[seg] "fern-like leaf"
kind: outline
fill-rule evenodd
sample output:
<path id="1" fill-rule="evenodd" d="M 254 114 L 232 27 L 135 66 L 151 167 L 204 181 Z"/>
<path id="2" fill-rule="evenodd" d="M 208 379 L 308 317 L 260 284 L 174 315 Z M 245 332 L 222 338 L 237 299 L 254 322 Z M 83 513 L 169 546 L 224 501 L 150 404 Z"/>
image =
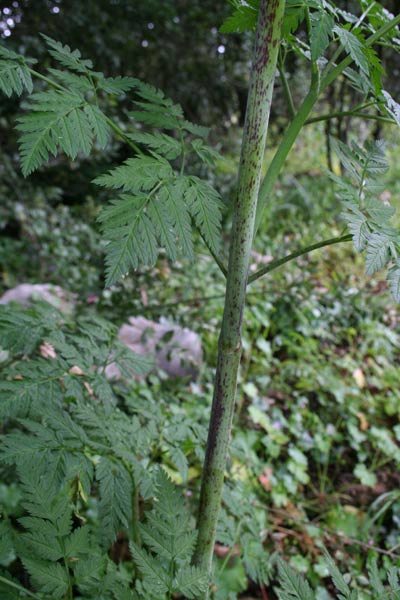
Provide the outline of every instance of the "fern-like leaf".
<path id="1" fill-rule="evenodd" d="M 85 102 L 80 95 L 53 90 L 32 95 L 33 104 L 31 106 L 32 113 L 20 118 L 17 128 L 22 134 L 20 141 L 20 148 L 23 174 L 26 176 L 43 164 L 47 162 L 50 154 L 55 156 L 60 149 L 74 160 L 80 151 L 87 155 L 91 149 L 93 141 L 92 126 L 83 110 Z"/>
<path id="2" fill-rule="evenodd" d="M 189 209 L 201 234 L 203 235 L 207 243 L 215 254 L 219 253 L 221 242 L 220 234 L 221 222 L 221 212 L 222 206 L 221 199 L 217 191 L 208 184 L 196 177 L 186 177 L 187 185 L 185 196 L 188 203 Z"/>
<path id="3" fill-rule="evenodd" d="M 127 529 L 131 516 L 132 481 L 129 475 L 125 469 L 120 463 L 114 462 L 103 456 L 96 467 L 96 477 L 99 482 L 100 493 L 99 516 L 101 523 L 101 529 L 102 541 L 106 547 L 114 540 L 117 534 L 122 528 Z"/>
<path id="4" fill-rule="evenodd" d="M 400 263 L 397 259 L 394 266 L 390 268 L 387 278 L 389 285 L 389 287 L 395 301 L 400 303 Z"/>
<path id="5" fill-rule="evenodd" d="M 171 167 L 167 161 L 159 157 L 153 156 L 142 156 L 129 159 L 122 165 L 112 170 L 108 173 L 97 177 L 94 181 L 97 185 L 111 189 L 117 189 L 126 192 L 149 191 L 161 181 L 166 181 L 172 178 L 173 173 Z"/>
<path id="6" fill-rule="evenodd" d="M 312 591 L 307 581 L 305 580 L 299 575 L 285 562 L 279 559 L 278 561 L 279 579 L 281 588 L 279 591 L 279 598 L 282 600 L 315 600 L 315 596 Z"/>
<path id="7" fill-rule="evenodd" d="M 78 73 L 85 74 L 91 71 L 93 67 L 92 61 L 84 59 L 82 59 L 81 54 L 77 49 L 72 51 L 68 45 L 63 45 L 46 35 L 41 34 L 49 49 L 49 54 L 59 63 L 70 70 Z"/>
<path id="8" fill-rule="evenodd" d="M 142 265 L 153 266 L 157 257 L 156 233 L 153 225 L 145 211 L 147 205 L 150 199 L 150 195 L 144 196 L 123 195 L 109 205 L 100 215 L 100 220 L 104 225 L 104 233 L 108 241 L 106 249 L 107 278 L 106 285 L 111 285 L 127 274 L 130 268 L 137 268 Z"/>
<path id="9" fill-rule="evenodd" d="M 160 598 L 168 591 L 169 581 L 168 572 L 145 550 L 139 547 L 135 544 L 131 542 L 130 547 L 131 553 L 134 560 L 138 567 L 143 578 L 143 584 L 149 589 L 150 593 Z"/>
<path id="10" fill-rule="evenodd" d="M 177 571 L 173 584 L 173 588 L 175 592 L 182 594 L 187 598 L 191 600 L 197 598 L 206 591 L 208 584 L 208 578 L 200 568 L 193 566 L 186 566 Z"/>
<path id="11" fill-rule="evenodd" d="M 50 594 L 53 600 L 57 600 L 63 598 L 69 586 L 69 579 L 65 568 L 59 563 L 50 563 L 36 559 L 24 558 L 22 560 L 24 566 L 28 572 L 32 581 L 37 589 L 46 594 Z"/>

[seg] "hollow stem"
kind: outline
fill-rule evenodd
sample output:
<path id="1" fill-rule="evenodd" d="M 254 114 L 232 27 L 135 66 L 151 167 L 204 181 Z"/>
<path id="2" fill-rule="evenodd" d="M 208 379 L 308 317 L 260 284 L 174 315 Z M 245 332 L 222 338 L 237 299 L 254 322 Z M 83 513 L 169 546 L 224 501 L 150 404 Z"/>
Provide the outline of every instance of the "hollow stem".
<path id="1" fill-rule="evenodd" d="M 230 244 L 224 312 L 219 341 L 216 377 L 201 488 L 198 521 L 198 539 L 193 561 L 210 575 L 220 504 L 234 409 L 237 380 L 241 351 L 242 316 L 244 307 L 259 187 L 275 74 L 285 0 L 261 0 L 259 11 L 245 122 L 239 171 L 238 193 L 235 202 Z M 208 599 L 208 590 L 202 598 Z"/>

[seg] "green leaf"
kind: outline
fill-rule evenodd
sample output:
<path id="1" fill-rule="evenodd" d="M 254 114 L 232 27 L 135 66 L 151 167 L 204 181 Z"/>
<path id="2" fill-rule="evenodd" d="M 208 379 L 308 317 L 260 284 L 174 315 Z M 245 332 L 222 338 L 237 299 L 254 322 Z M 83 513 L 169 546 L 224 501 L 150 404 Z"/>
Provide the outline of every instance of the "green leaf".
<path id="1" fill-rule="evenodd" d="M 394 265 L 388 272 L 387 280 L 389 284 L 389 287 L 395 301 L 400 303 L 400 261 L 397 260 Z"/>
<path id="2" fill-rule="evenodd" d="M 76 559 L 77 557 L 86 556 L 91 554 L 91 541 L 89 537 L 89 526 L 83 526 L 74 530 L 64 541 L 64 546 L 65 550 L 64 554 L 66 558 L 70 559 Z"/>
<path id="3" fill-rule="evenodd" d="M 170 164 L 164 159 L 160 157 L 145 156 L 134 158 L 130 158 L 122 165 L 115 168 L 108 173 L 95 178 L 94 183 L 100 186 L 110 189 L 119 189 L 126 192 L 148 191 L 155 187 L 160 181 L 171 179 L 173 174 Z"/>
<path id="4" fill-rule="evenodd" d="M 280 600 L 315 600 L 314 595 L 307 581 L 299 575 L 286 563 L 280 559 L 278 559 L 279 581 L 280 585 L 279 596 Z"/>
<path id="5" fill-rule="evenodd" d="M 10 61 L 5 61 L 0 59 L 0 89 L 8 98 L 14 93 L 19 96 L 26 90 L 31 93 L 33 89 L 33 85 L 31 75 L 28 67 L 24 62 Z"/>
<path id="6" fill-rule="evenodd" d="M 372 472 L 368 470 L 364 463 L 358 463 L 354 470 L 354 474 L 361 482 L 364 485 L 373 487 L 377 483 L 377 479 L 376 475 Z"/>
<path id="7" fill-rule="evenodd" d="M 178 570 L 173 583 L 174 592 L 184 595 L 187 599 L 195 599 L 205 592 L 208 586 L 208 575 L 198 567 L 192 566 L 187 566 Z"/>
<path id="8" fill-rule="evenodd" d="M 390 241 L 378 232 L 372 234 L 369 238 L 366 250 L 366 274 L 371 275 L 380 270 L 385 266 L 389 258 L 389 249 Z"/>
<path id="9" fill-rule="evenodd" d="M 183 201 L 186 188 L 186 183 L 183 178 L 179 178 L 165 186 L 160 190 L 159 195 L 165 204 L 180 246 L 184 255 L 190 260 L 194 260 L 193 244 L 191 222 L 190 214 L 186 205 Z"/>
<path id="10" fill-rule="evenodd" d="M 63 45 L 46 35 L 41 34 L 47 45 L 48 46 L 50 55 L 65 67 L 72 71 L 85 74 L 91 71 L 93 67 L 92 61 L 82 59 L 79 50 L 74 50 L 72 51 L 68 45 Z"/>
<path id="11" fill-rule="evenodd" d="M 379 225 L 387 225 L 388 221 L 392 218 L 396 211 L 393 207 L 373 198 L 366 198 L 365 207 L 371 219 L 375 221 Z"/>
<path id="12" fill-rule="evenodd" d="M 122 195 L 105 208 L 100 215 L 99 220 L 104 224 L 103 230 L 108 242 L 106 248 L 106 286 L 110 286 L 127 274 L 132 267 L 136 269 L 142 266 L 154 266 L 157 256 L 156 231 L 151 221 L 145 212 L 146 207 L 150 199 L 150 194 L 146 196 Z"/>
<path id="13" fill-rule="evenodd" d="M 349 230 L 352 235 L 355 249 L 359 252 L 363 251 L 367 246 L 370 233 L 366 216 L 360 211 L 356 205 L 349 203 L 346 207 L 347 211 L 342 214 L 347 223 Z"/>
<path id="14" fill-rule="evenodd" d="M 31 555 L 39 558 L 51 561 L 56 561 L 63 557 L 64 553 L 59 540 L 54 537 L 54 530 L 52 535 L 48 532 L 41 530 L 42 526 L 41 523 L 37 530 L 34 530 L 29 533 L 21 534 L 18 538 L 18 545 L 20 549 L 20 554 L 23 556 L 28 550 Z"/>
<path id="15" fill-rule="evenodd" d="M 136 78 L 130 77 L 125 77 L 117 76 L 116 78 L 108 77 L 109 78 L 102 77 L 98 77 L 96 81 L 96 86 L 107 93 L 112 94 L 118 95 L 123 94 L 137 87 L 138 83 L 140 83 Z"/>
<path id="16" fill-rule="evenodd" d="M 30 578 L 37 590 L 43 593 L 51 595 L 52 599 L 57 600 L 63 598 L 67 591 L 69 584 L 69 579 L 65 568 L 58 563 L 53 563 L 27 558 L 22 558 L 22 561 L 30 576 Z"/>
<path id="17" fill-rule="evenodd" d="M 93 121 L 88 119 L 87 115 L 83 109 L 86 104 L 79 95 L 55 90 L 44 92 L 32 95 L 31 113 L 18 119 L 17 129 L 22 133 L 19 143 L 22 162 L 22 170 L 25 177 L 43 164 L 47 162 L 50 154 L 56 155 L 59 150 L 65 152 L 70 158 L 75 159 L 79 151 L 87 155 L 91 149 L 93 141 Z"/>
<path id="18" fill-rule="evenodd" d="M 369 75 L 369 65 L 368 60 L 365 54 L 365 41 L 359 33 L 357 35 L 346 28 L 338 25 L 333 28 L 333 32 L 337 34 L 341 43 L 346 51 L 351 57 L 356 64 L 365 75 Z"/>
<path id="19" fill-rule="evenodd" d="M 187 186 L 185 194 L 185 198 L 187 201 L 190 212 L 199 230 L 214 253 L 218 255 L 221 244 L 221 216 L 222 204 L 220 196 L 214 188 L 205 182 L 196 177 L 186 177 L 186 182 Z"/>
<path id="20" fill-rule="evenodd" d="M 223 23 L 220 28 L 220 33 L 241 33 L 245 31 L 250 31 L 254 29 L 256 25 L 258 10 L 253 3 L 241 4 L 237 3 L 238 7 Z"/>
<path id="21" fill-rule="evenodd" d="M 382 94 L 385 100 L 385 105 L 386 109 L 389 114 L 400 127 L 400 104 L 397 103 L 387 91 L 383 90 L 382 89 Z"/>
<path id="22" fill-rule="evenodd" d="M 310 43 L 311 53 L 311 58 L 314 62 L 323 55 L 332 37 L 334 25 L 334 18 L 325 10 L 319 10 L 311 13 L 311 39 Z"/>
<path id="23" fill-rule="evenodd" d="M 325 551 L 324 555 L 332 580 L 338 591 L 339 591 L 344 595 L 338 597 L 342 600 L 350 599 L 351 591 L 349 587 L 345 581 L 342 575 L 329 554 Z"/>
<path id="24" fill-rule="evenodd" d="M 131 518 L 132 482 L 130 476 L 121 463 L 112 461 L 108 458 L 102 457 L 96 467 L 96 477 L 99 483 L 100 496 L 99 511 L 101 538 L 104 545 L 106 547 L 113 542 L 117 534 L 122 528 L 127 529 Z"/>
<path id="25" fill-rule="evenodd" d="M 159 132 L 151 133 L 136 131 L 136 132 L 127 134 L 127 137 L 135 142 L 143 144 L 147 146 L 165 158 L 171 160 L 176 159 L 182 152 L 182 146 L 180 142 L 171 136 Z"/>
<path id="26" fill-rule="evenodd" d="M 292 35 L 298 28 L 305 18 L 306 12 L 306 5 L 298 0 L 287 0 L 285 6 L 285 11 L 284 18 L 282 26 L 282 36 L 286 39 L 291 39 Z"/>
<path id="27" fill-rule="evenodd" d="M 84 111 L 94 136 L 97 140 L 101 148 L 105 148 L 109 140 L 110 136 L 110 127 L 107 121 L 106 117 L 99 108 L 94 105 L 88 104 L 84 107 Z"/>
<path id="28" fill-rule="evenodd" d="M 97 556 L 96 554 L 85 560 L 80 560 L 73 565 L 74 570 L 74 574 L 79 591 L 83 593 L 93 594 L 99 590 L 100 584 L 104 576 L 106 561 L 106 556 Z"/>
<path id="29" fill-rule="evenodd" d="M 155 595 L 158 594 L 160 597 L 168 591 L 169 581 L 169 574 L 166 572 L 155 558 L 143 549 L 138 547 L 137 545 L 131 542 L 130 549 L 132 556 L 143 578 L 143 583 L 148 587 L 150 592 Z"/>

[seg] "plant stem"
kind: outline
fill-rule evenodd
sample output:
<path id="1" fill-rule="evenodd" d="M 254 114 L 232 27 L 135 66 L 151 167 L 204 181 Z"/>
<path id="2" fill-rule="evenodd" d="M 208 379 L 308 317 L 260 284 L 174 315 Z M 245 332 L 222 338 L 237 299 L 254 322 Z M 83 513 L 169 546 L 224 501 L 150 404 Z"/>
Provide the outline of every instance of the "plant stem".
<path id="1" fill-rule="evenodd" d="M 325 90 L 330 84 L 335 79 L 343 72 L 346 67 L 350 65 L 353 61 L 350 55 L 346 57 L 340 63 L 330 70 L 323 79 L 321 83 L 321 91 Z M 367 46 L 371 46 L 395 27 L 400 23 L 400 15 L 396 15 L 398 16 L 381 26 L 374 34 L 367 38 L 366 43 Z"/>
<path id="2" fill-rule="evenodd" d="M 24 593 L 35 600 L 43 600 L 42 598 L 28 590 L 22 586 L 1 576 L 0 577 L 0 582 L 1 582 L 19 591 Z"/>
<path id="3" fill-rule="evenodd" d="M 284 68 L 284 61 L 281 55 L 278 61 L 278 68 L 282 85 L 282 89 L 287 105 L 290 119 L 293 119 L 296 113 L 296 112 L 289 84 Z"/>
<path id="4" fill-rule="evenodd" d="M 319 83 L 316 72 L 314 70 L 309 91 L 303 101 L 294 118 L 287 129 L 271 163 L 266 174 L 260 189 L 254 233 L 256 232 L 261 222 L 263 210 L 269 198 L 273 188 L 288 155 L 302 127 L 306 121 L 314 106 L 320 94 L 353 62 L 352 56 L 348 56 L 328 72 Z M 383 25 L 373 34 L 366 41 L 366 45 L 371 46 L 400 23 L 400 14 L 398 16 Z"/>
<path id="5" fill-rule="evenodd" d="M 263 211 L 267 201 L 269 198 L 276 180 L 289 153 L 316 101 L 319 93 L 319 82 L 318 77 L 314 73 L 311 83 L 309 91 L 286 131 L 284 136 L 271 162 L 260 188 L 257 208 L 256 221 L 254 233 L 256 233 L 261 221 Z"/>
<path id="6" fill-rule="evenodd" d="M 131 527 L 132 534 L 132 538 L 136 545 L 140 547 L 141 546 L 141 542 L 139 530 L 140 513 L 139 498 L 139 487 L 136 483 L 132 474 L 132 481 L 134 487 L 132 497 L 132 529 Z"/>
<path id="7" fill-rule="evenodd" d="M 344 111 L 319 115 L 315 117 L 306 120 L 304 124 L 306 125 L 327 120 L 332 119 L 339 117 L 351 116 L 351 117 L 374 120 L 391 124 L 396 124 L 395 120 L 384 116 L 365 113 L 350 110 L 348 111 Z"/>
<path id="8" fill-rule="evenodd" d="M 235 203 L 230 245 L 224 312 L 219 341 L 216 377 L 200 496 L 198 523 L 199 533 L 193 562 L 210 574 L 220 504 L 234 409 L 237 378 L 241 352 L 242 317 L 245 301 L 249 265 L 261 173 L 275 74 L 285 0 L 261 0 L 260 4 L 253 61 L 240 160 L 238 192 Z M 208 590 L 202 598 L 208 599 Z"/>
<path id="9" fill-rule="evenodd" d="M 324 240 L 300 249 L 280 259 L 275 260 L 260 269 L 250 276 L 248 280 L 249 284 L 255 281 L 266 274 L 278 268 L 284 264 L 296 258 L 309 253 L 319 248 L 353 240 L 351 234 L 346 234 L 341 236 Z"/>

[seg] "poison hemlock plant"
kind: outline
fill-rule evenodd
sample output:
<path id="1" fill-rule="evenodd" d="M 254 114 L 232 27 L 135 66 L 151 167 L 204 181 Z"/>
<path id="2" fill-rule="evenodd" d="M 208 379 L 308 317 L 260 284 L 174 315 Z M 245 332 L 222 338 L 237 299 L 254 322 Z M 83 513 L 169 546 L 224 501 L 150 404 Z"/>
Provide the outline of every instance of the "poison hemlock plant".
<path id="1" fill-rule="evenodd" d="M 387 169 L 380 145 L 334 145 L 345 170 L 344 178 L 333 177 L 345 206 L 345 215 L 351 234 L 317 242 L 273 262 L 248 276 L 253 239 L 284 163 L 303 125 L 333 118 L 333 114 L 309 116 L 332 82 L 341 78 L 360 101 L 348 112 L 355 117 L 398 123 L 399 106 L 382 86 L 383 69 L 373 47 L 376 42 L 396 50 L 400 17 L 393 17 L 377 2 L 361 2 L 363 13 L 355 16 L 326 1 L 254 0 L 245 3 L 233 0 L 234 12 L 222 27 L 225 32 L 256 28 L 256 39 L 227 267 L 221 255 L 221 199 L 216 189 L 186 170 L 190 152 L 206 165 L 213 164 L 218 155 L 205 144 L 206 130 L 185 120 L 182 109 L 156 89 L 132 77 L 107 78 L 77 51 L 44 36 L 50 54 L 57 64 L 44 75 L 33 68 L 35 62 L 0 46 L 0 88 L 6 96 L 26 94 L 30 97 L 27 113 L 17 121 L 22 171 L 25 177 L 61 152 L 73 161 L 79 154 L 89 155 L 94 146 L 104 147 L 113 132 L 130 147 L 133 156 L 94 181 L 115 196 L 99 217 L 106 243 L 107 286 L 122 278 L 130 269 L 154 266 L 161 248 L 173 262 L 181 254 L 193 261 L 193 229 L 197 230 L 227 280 L 214 394 L 198 515 L 198 535 L 193 532 L 182 512 L 181 495 L 161 472 L 155 482 L 148 457 L 142 455 L 144 443 L 154 435 L 154 427 L 143 428 L 140 418 L 132 418 L 118 408 L 118 394 L 104 376 L 108 361 L 118 362 L 123 372 L 146 372 L 149 362 L 126 352 L 114 342 L 115 332 L 106 322 L 81 322 L 72 330 L 41 312 L 19 313 L 7 308 L 2 314 L 2 347 L 20 356 L 10 364 L 9 376 L 1 387 L 1 415 L 9 421 L 2 454 L 4 464 L 17 467 L 26 515 L 20 523 L 24 531 L 19 535 L 8 521 L 3 527 L 31 577 L 32 597 L 72 599 L 76 593 L 86 598 L 158 598 L 178 593 L 190 598 L 208 598 L 210 575 L 228 451 L 242 341 L 242 318 L 248 284 L 304 253 L 353 238 L 357 249 L 366 251 L 368 274 L 389 265 L 389 282 L 395 297 L 399 298 L 399 236 L 389 222 L 394 211 L 380 202 L 378 178 Z M 262 182 L 261 175 L 276 68 L 280 73 L 291 119 Z M 310 64 L 310 87 L 302 102 L 294 101 L 285 72 L 285 60 L 293 53 Z M 132 95 L 135 104 L 124 131 L 102 111 L 103 97 Z M 311 589 L 281 564 L 282 598 L 313 598 Z M 117 568 L 105 554 L 121 530 L 129 537 L 132 561 Z M 82 521 L 79 511 L 94 486 L 97 490 L 99 530 L 93 533 Z M 16 597 L 21 597 L 21 585 L 5 574 L 1 580 Z M 49 345 L 31 362 L 22 358 L 36 349 L 44 334 Z M 345 600 L 352 599 L 336 571 L 333 580 Z M 30 333 L 24 341 L 18 336 L 19 323 Z M 257 568 L 252 575 L 263 582 L 268 575 Z M 40 91 L 32 92 L 35 79 L 44 83 Z M 397 586 L 396 573 L 390 572 L 390 585 Z M 376 116 L 371 107 L 384 113 Z M 52 535 L 58 543 L 50 545 Z"/>
<path id="2" fill-rule="evenodd" d="M 156 480 L 156 492 L 152 510 L 147 511 L 145 522 L 140 524 L 138 530 L 138 540 L 142 541 L 142 548 L 133 540 L 130 545 L 132 557 L 142 576 L 142 580 L 136 582 L 136 588 L 141 598 L 151 598 L 155 600 L 166 597 L 170 598 L 172 594 L 182 594 L 189 599 L 195 598 L 204 593 L 208 585 L 207 575 L 197 567 L 190 565 L 196 539 L 196 533 L 190 525 L 191 515 L 184 505 L 182 494 L 161 469 Z"/>
<path id="3" fill-rule="evenodd" d="M 317 596 L 307 581 L 297 573 L 287 564 L 278 559 L 278 569 L 279 573 L 280 587 L 275 590 L 278 596 L 279 600 L 316 600 Z M 369 569 L 369 574 L 370 590 L 373 598 L 381 598 L 385 600 L 398 600 L 400 597 L 400 571 L 394 567 L 389 570 L 385 584 L 382 583 L 379 573 L 376 561 L 373 561 Z M 331 579 L 337 591 L 334 597 L 338 600 L 358 600 L 359 595 L 356 589 L 352 589 L 342 575 L 329 555 L 325 553 L 325 558 Z"/>

